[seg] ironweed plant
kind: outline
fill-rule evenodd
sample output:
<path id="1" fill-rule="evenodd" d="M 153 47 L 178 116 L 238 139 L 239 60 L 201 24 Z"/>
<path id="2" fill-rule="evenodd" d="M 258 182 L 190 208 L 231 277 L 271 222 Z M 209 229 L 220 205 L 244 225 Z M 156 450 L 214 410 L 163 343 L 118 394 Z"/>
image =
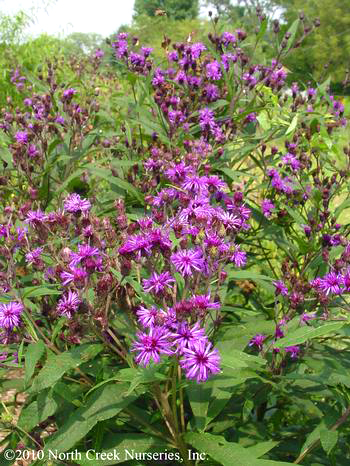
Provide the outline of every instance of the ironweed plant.
<path id="1" fill-rule="evenodd" d="M 26 392 L 26 401 L 15 423 L 11 406 L 1 403 L 7 446 L 14 449 L 18 458 L 27 450 L 39 465 L 58 458 L 65 464 L 175 464 L 270 465 L 287 464 L 348 464 L 349 364 L 350 229 L 347 220 L 350 149 L 346 141 L 345 105 L 329 92 L 330 80 L 313 87 L 290 82 L 283 61 L 311 31 L 301 27 L 304 19 L 297 20 L 283 37 L 272 61 L 257 64 L 255 54 L 269 23 L 261 16 L 259 29 L 251 38 L 243 30 L 221 31 L 216 19 L 207 43 L 163 41 L 164 60 L 157 64 L 152 57 L 152 48 L 123 32 L 112 41 L 110 58 L 99 49 L 89 60 L 70 62 L 76 80 L 66 85 L 59 63 L 49 64 L 36 80 L 15 69 L 10 80 L 24 98 L 20 109 L 9 102 L 1 117 L 2 140 L 8 148 L 2 152 L 0 249 L 1 253 L 0 285 L 2 290 L 0 309 L 2 386 Z M 9 368 L 23 369 L 19 380 L 5 380 Z"/>

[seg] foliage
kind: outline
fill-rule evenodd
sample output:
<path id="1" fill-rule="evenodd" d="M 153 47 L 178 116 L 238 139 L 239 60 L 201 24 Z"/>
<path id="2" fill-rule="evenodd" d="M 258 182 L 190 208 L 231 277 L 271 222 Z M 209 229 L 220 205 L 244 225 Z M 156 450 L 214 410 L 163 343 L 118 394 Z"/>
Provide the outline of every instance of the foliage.
<path id="1" fill-rule="evenodd" d="M 144 15 L 152 17 L 165 15 L 174 20 L 195 19 L 199 13 L 199 0 L 135 0 L 134 7 L 134 18 Z"/>
<path id="2" fill-rule="evenodd" d="M 269 46 L 268 22 L 259 12 L 258 29 L 249 36 L 242 28 L 228 30 L 217 20 L 205 41 L 184 28 L 198 20 L 176 22 L 164 17 L 147 20 L 147 43 L 131 28 L 111 40 L 110 56 L 101 47 L 89 54 L 52 55 L 63 43 L 52 41 L 47 59 L 31 63 L 20 44 L 2 59 L 9 71 L 14 51 L 21 51 L 15 68 L 8 75 L 9 96 L 1 116 L 0 290 L 1 385 L 27 394 L 17 422 L 11 402 L 1 402 L 1 419 L 6 449 L 35 452 L 37 465 L 63 461 L 75 464 L 153 464 L 157 462 L 216 465 L 349 464 L 349 331 L 350 249 L 348 220 L 350 160 L 344 104 L 329 92 L 330 79 L 301 89 L 296 83 L 289 84 L 285 65 L 307 35 L 297 18 L 287 31 L 273 31 L 275 47 Z M 151 28 L 156 29 L 178 26 L 177 37 L 165 36 L 158 49 Z M 39 38 L 27 53 L 39 56 L 43 38 Z M 18 369 L 18 380 L 8 378 L 8 369 Z M 50 457 L 51 452 L 64 455 L 57 459 Z"/>
<path id="3" fill-rule="evenodd" d="M 330 2 L 326 0 L 322 0 L 315 2 L 307 2 L 296 0 L 278 0 L 274 3 L 283 7 L 285 19 L 289 22 L 299 11 L 303 11 L 305 15 L 308 19 L 305 23 L 305 27 L 309 27 L 310 23 L 315 20 L 320 21 L 320 26 L 314 34 L 310 35 L 298 55 L 291 59 L 290 66 L 307 76 L 309 80 L 313 78 L 319 79 L 326 74 L 330 74 L 331 74 L 335 82 L 340 82 L 344 80 L 347 67 L 347 57 L 349 53 L 350 41 L 349 27 L 350 19 L 350 4 L 341 0 Z M 323 66 L 327 66 L 326 73 Z M 328 53 L 331 49 L 332 53 Z"/>

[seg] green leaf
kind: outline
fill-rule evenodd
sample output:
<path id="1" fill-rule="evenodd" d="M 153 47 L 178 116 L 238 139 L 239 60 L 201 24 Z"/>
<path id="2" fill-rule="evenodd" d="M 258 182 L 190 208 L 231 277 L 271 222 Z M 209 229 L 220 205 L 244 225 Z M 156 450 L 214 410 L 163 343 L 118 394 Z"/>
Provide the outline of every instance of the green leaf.
<path id="1" fill-rule="evenodd" d="M 29 298 L 41 296 L 54 295 L 60 295 L 63 293 L 57 289 L 39 286 L 31 286 L 33 287 L 28 287 L 24 288 L 21 290 L 22 294 L 22 298 Z"/>
<path id="2" fill-rule="evenodd" d="M 274 465 L 274 466 L 290 464 L 283 462 L 257 459 L 256 454 L 248 448 L 244 448 L 241 444 L 226 441 L 223 436 L 218 436 L 206 433 L 187 433 L 185 436 L 185 440 L 198 450 L 210 455 L 215 461 L 224 466 L 232 466 L 233 464 L 236 466 L 265 466 Z"/>
<path id="3" fill-rule="evenodd" d="M 291 35 L 290 36 L 289 40 L 288 38 L 287 46 L 285 50 L 288 51 L 289 51 L 292 46 L 297 33 L 300 21 L 299 19 L 298 19 L 294 21 L 289 29 L 288 28 L 287 34 Z"/>
<path id="4" fill-rule="evenodd" d="M 298 121 L 298 114 L 296 114 L 293 118 L 289 126 L 286 131 L 285 135 L 288 135 L 293 132 L 296 128 Z"/>
<path id="5" fill-rule="evenodd" d="M 90 164 L 89 163 L 86 167 L 91 173 L 107 181 L 112 185 L 114 185 L 119 188 L 124 190 L 130 194 L 140 202 L 144 202 L 143 196 L 141 192 L 128 182 L 118 177 L 113 176 L 109 170 Z"/>
<path id="6" fill-rule="evenodd" d="M 279 444 L 279 442 L 273 441 L 265 441 L 267 442 L 262 442 L 260 443 L 246 448 L 250 451 L 249 452 L 256 456 L 258 458 L 262 456 Z"/>
<path id="7" fill-rule="evenodd" d="M 264 275 L 259 274 L 252 271 L 244 270 L 233 270 L 228 273 L 228 277 L 232 279 L 240 280 L 249 279 L 254 281 L 255 280 L 259 280 L 271 281 L 275 280 L 271 277 Z"/>
<path id="8" fill-rule="evenodd" d="M 261 23 L 260 29 L 257 35 L 256 41 L 259 42 L 263 37 L 267 29 L 268 21 L 266 17 Z"/>
<path id="9" fill-rule="evenodd" d="M 59 398 L 53 394 L 51 390 L 48 389 L 43 391 L 38 395 L 37 400 L 31 403 L 26 407 L 21 410 L 20 416 L 17 422 L 18 426 L 24 430 L 29 432 L 30 431 L 39 424 L 44 421 L 50 416 L 54 414 L 58 408 L 60 404 Z"/>
<path id="10" fill-rule="evenodd" d="M 45 346 L 42 340 L 40 340 L 37 342 L 29 345 L 25 354 L 25 376 L 24 381 L 27 386 L 35 370 L 36 364 L 41 358 L 45 351 Z"/>
<path id="11" fill-rule="evenodd" d="M 338 431 L 333 431 L 325 428 L 320 430 L 320 439 L 322 447 L 327 454 L 329 454 L 336 444 L 338 440 Z"/>
<path id="12" fill-rule="evenodd" d="M 84 344 L 73 349 L 57 355 L 50 354 L 50 355 L 44 367 L 35 378 L 29 392 L 34 393 L 51 386 L 58 380 L 68 371 L 77 367 L 81 364 L 93 358 L 104 349 L 102 344 Z"/>
<path id="13" fill-rule="evenodd" d="M 194 381 L 191 381 L 186 388 L 186 390 L 193 414 L 196 428 L 202 432 L 207 424 L 207 413 L 212 392 L 212 384 L 210 380 L 209 383 L 198 383 Z"/>
<path id="14" fill-rule="evenodd" d="M 245 423 L 249 418 L 251 415 L 252 410 L 254 406 L 254 402 L 250 399 L 246 399 L 244 403 L 242 413 L 242 418 Z"/>
<path id="15" fill-rule="evenodd" d="M 231 349 L 229 353 L 225 353 L 221 355 L 221 365 L 234 369 L 246 367 L 250 367 L 258 365 L 262 365 L 266 364 L 266 360 L 263 359 L 257 356 L 249 355 L 240 351 L 233 349 Z"/>
<path id="16" fill-rule="evenodd" d="M 316 328 L 309 326 L 304 326 L 299 328 L 292 332 L 287 336 L 275 342 L 274 345 L 276 347 L 286 347 L 296 345 L 303 343 L 309 339 L 319 337 L 336 331 L 343 327 L 346 322 L 338 322 L 326 324 Z"/>
<path id="17" fill-rule="evenodd" d="M 52 450 L 57 450 L 60 452 L 64 452 L 72 448 L 78 442 L 87 435 L 90 430 L 99 422 L 109 419 L 115 416 L 139 396 L 134 393 L 128 396 L 123 396 L 128 388 L 128 384 L 123 383 L 119 384 L 108 384 L 96 390 L 88 400 L 86 404 L 73 412 L 65 424 L 54 434 L 50 437 L 45 447 L 45 451 Z"/>
<path id="18" fill-rule="evenodd" d="M 128 433 L 126 434 L 111 434 L 102 445 L 102 450 L 100 460 L 96 457 L 94 452 L 87 454 L 82 453 L 82 459 L 75 462 L 81 466 L 104 466 L 113 465 L 132 460 L 134 453 L 155 452 L 165 452 L 169 447 L 166 442 L 162 441 L 161 439 L 155 438 L 147 434 L 133 433 Z M 177 464 L 176 460 L 173 464 Z"/>

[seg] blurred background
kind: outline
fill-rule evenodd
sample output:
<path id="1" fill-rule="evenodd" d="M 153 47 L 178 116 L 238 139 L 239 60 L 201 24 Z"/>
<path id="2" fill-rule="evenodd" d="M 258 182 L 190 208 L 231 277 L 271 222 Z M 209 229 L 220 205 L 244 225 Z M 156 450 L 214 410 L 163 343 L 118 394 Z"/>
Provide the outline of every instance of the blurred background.
<path id="1" fill-rule="evenodd" d="M 161 59 L 161 44 L 165 35 L 174 41 L 187 40 L 207 42 L 207 34 L 215 28 L 222 30 L 233 30 L 239 27 L 251 33 L 260 26 L 262 20 L 266 15 L 265 47 L 256 51 L 257 62 L 270 59 L 275 53 L 276 36 L 280 38 L 297 18 L 302 19 L 299 26 L 304 39 L 298 49 L 288 57 L 283 66 L 294 71 L 288 79 L 306 84 L 316 81 L 320 82 L 330 75 L 332 90 L 339 95 L 348 95 L 350 90 L 347 84 L 350 50 L 350 1 L 344 0 L 161 0 L 0 0 L 0 45 L 2 49 L 3 73 L 7 72 L 6 63 L 11 62 L 33 72 L 45 59 L 62 54 L 67 55 L 77 53 L 90 54 L 98 48 L 109 50 L 106 41 L 119 32 L 125 31 L 139 38 L 140 43 L 154 47 L 155 57 Z"/>

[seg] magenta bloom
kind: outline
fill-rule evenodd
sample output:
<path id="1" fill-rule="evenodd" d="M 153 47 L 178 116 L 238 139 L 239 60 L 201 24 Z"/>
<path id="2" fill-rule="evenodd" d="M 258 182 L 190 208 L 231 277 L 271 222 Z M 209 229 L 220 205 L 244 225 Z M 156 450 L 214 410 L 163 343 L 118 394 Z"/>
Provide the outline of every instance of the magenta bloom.
<path id="1" fill-rule="evenodd" d="M 290 354 L 292 359 L 296 359 L 298 357 L 300 350 L 299 346 L 289 346 L 284 348 L 285 352 Z"/>
<path id="2" fill-rule="evenodd" d="M 143 279 L 143 288 L 145 292 L 151 292 L 157 294 L 161 293 L 166 287 L 171 288 L 171 286 L 175 281 L 175 280 L 168 271 L 158 274 L 154 271 L 149 279 Z"/>
<path id="3" fill-rule="evenodd" d="M 177 351 L 182 355 L 184 348 L 194 349 L 196 344 L 201 341 L 207 342 L 207 338 L 205 334 L 205 329 L 201 328 L 198 322 L 192 327 L 189 326 L 187 322 L 181 322 L 178 327 L 176 332 L 171 335 L 174 340 L 174 344 L 178 345 Z"/>
<path id="4" fill-rule="evenodd" d="M 208 295 L 196 295 L 191 298 L 191 303 L 193 307 L 193 309 L 203 310 L 216 309 L 216 310 L 220 308 L 220 304 L 219 302 L 211 301 L 210 293 L 206 294 Z"/>
<path id="5" fill-rule="evenodd" d="M 28 136 L 27 132 L 21 131 L 20 131 L 16 133 L 15 138 L 18 143 L 22 145 L 26 144 L 28 141 Z"/>
<path id="6" fill-rule="evenodd" d="M 138 319 L 142 326 L 147 327 L 152 327 L 156 325 L 157 316 L 158 317 L 160 317 L 163 313 L 163 316 L 165 316 L 164 312 L 159 310 L 153 306 L 149 309 L 142 306 L 140 306 L 140 307 L 136 312 Z"/>
<path id="7" fill-rule="evenodd" d="M 76 253 L 71 253 L 71 255 L 72 259 L 70 263 L 70 267 L 76 266 L 79 263 L 86 260 L 95 257 L 93 256 L 98 256 L 99 258 L 99 250 L 90 246 L 87 244 L 82 244 L 84 245 L 79 244 L 78 247 L 78 252 Z"/>
<path id="8" fill-rule="evenodd" d="M 63 93 L 63 100 L 69 100 L 78 92 L 73 88 L 67 88 Z"/>
<path id="9" fill-rule="evenodd" d="M 235 44 L 237 41 L 237 39 L 235 35 L 229 32 L 224 32 L 221 37 L 221 40 L 223 44 L 227 47 L 231 44 Z"/>
<path id="10" fill-rule="evenodd" d="M 235 263 L 236 267 L 240 267 L 245 265 L 247 260 L 246 256 L 246 252 L 242 251 L 241 251 L 239 247 L 235 245 L 232 245 L 230 249 L 230 253 L 231 255 L 230 260 Z"/>
<path id="11" fill-rule="evenodd" d="M 316 312 L 312 313 L 305 313 L 301 314 L 300 319 L 300 324 L 305 324 L 310 320 L 315 319 L 317 316 Z"/>
<path id="12" fill-rule="evenodd" d="M 137 351 L 139 352 L 135 359 L 136 363 L 145 367 L 153 360 L 155 363 L 159 363 L 161 354 L 171 355 L 174 353 L 171 349 L 171 344 L 170 340 L 171 334 L 166 328 L 155 326 L 157 327 L 151 327 L 148 334 L 141 332 L 137 333 L 138 341 L 133 344 L 131 351 Z"/>
<path id="13" fill-rule="evenodd" d="M 273 284 L 275 287 L 276 288 L 275 291 L 276 296 L 280 294 L 284 296 L 287 296 L 288 294 L 288 289 L 285 284 L 281 281 L 274 281 Z"/>
<path id="14" fill-rule="evenodd" d="M 251 339 L 248 346 L 257 346 L 259 350 L 261 350 L 263 345 L 264 340 L 267 338 L 265 335 L 261 334 L 257 334 Z"/>
<path id="15" fill-rule="evenodd" d="M 196 43 L 191 46 L 191 52 L 192 60 L 193 58 L 195 60 L 199 58 L 202 52 L 206 50 L 206 46 L 202 43 Z"/>
<path id="16" fill-rule="evenodd" d="M 89 211 L 91 207 L 91 204 L 89 200 L 80 197 L 80 195 L 75 193 L 71 193 L 64 201 L 64 210 L 71 213 L 75 213 L 82 212 L 84 213 Z"/>
<path id="17" fill-rule="evenodd" d="M 205 108 L 200 110 L 199 113 L 199 124 L 202 130 L 207 130 L 207 131 L 215 127 L 216 125 L 214 117 L 214 112 L 208 108 L 207 107 Z"/>
<path id="18" fill-rule="evenodd" d="M 183 357 L 180 361 L 180 366 L 184 369 L 186 377 L 189 379 L 195 379 L 199 382 L 206 381 L 210 375 L 220 372 L 220 358 L 218 350 L 216 349 L 211 350 L 212 344 L 199 339 L 192 349 L 186 348 L 183 349 Z"/>
<path id="19" fill-rule="evenodd" d="M 24 309 L 23 304 L 16 302 L 10 302 L 5 304 L 0 304 L 0 327 L 11 330 L 15 327 L 19 325 L 20 321 L 20 316 Z"/>
<path id="20" fill-rule="evenodd" d="M 29 211 L 27 214 L 27 218 L 25 219 L 25 223 L 28 223 L 33 226 L 37 226 L 43 223 L 47 220 L 47 217 L 44 212 L 39 209 L 36 211 Z"/>
<path id="21" fill-rule="evenodd" d="M 78 268 L 74 267 L 70 267 L 70 271 L 69 272 L 65 271 L 60 274 L 60 277 L 62 281 L 62 285 L 65 286 L 72 282 L 77 286 L 82 286 L 85 284 L 85 280 L 88 275 L 86 271 L 84 269 Z"/>
<path id="22" fill-rule="evenodd" d="M 28 263 L 31 264 L 37 264 L 38 262 L 38 260 L 43 250 L 44 249 L 39 247 L 30 252 L 26 254 L 25 258 Z"/>
<path id="23" fill-rule="evenodd" d="M 177 271 L 184 275 L 192 275 L 193 271 L 203 271 L 204 267 L 204 260 L 201 251 L 197 250 L 190 249 L 188 250 L 181 250 L 176 253 L 172 254 L 171 261 L 174 265 Z"/>
<path id="24" fill-rule="evenodd" d="M 142 235 L 130 235 L 127 240 L 119 249 L 119 254 L 124 255 L 135 253 L 138 259 L 140 259 L 142 255 L 151 255 L 151 247 L 150 240 Z"/>
<path id="25" fill-rule="evenodd" d="M 341 294 L 344 290 L 340 287 L 343 283 L 343 278 L 341 274 L 338 274 L 334 272 L 331 272 L 326 275 L 320 280 L 320 288 L 326 295 L 333 294 Z"/>
<path id="26" fill-rule="evenodd" d="M 59 314 L 68 318 L 71 318 L 73 313 L 77 311 L 81 303 L 81 300 L 76 292 L 72 291 L 68 291 L 68 294 L 62 297 L 59 301 L 57 306 L 57 310 Z"/>
<path id="27" fill-rule="evenodd" d="M 206 65 L 206 75 L 208 79 L 218 80 L 221 78 L 222 74 L 220 67 L 220 64 L 216 61 L 214 61 Z"/>
<path id="28" fill-rule="evenodd" d="M 191 175 L 192 176 L 187 176 L 182 184 L 182 188 L 186 190 L 191 191 L 195 193 L 199 193 L 201 191 L 206 189 L 208 185 L 207 184 L 207 177 L 203 176 Z"/>
<path id="29" fill-rule="evenodd" d="M 272 214 L 272 212 L 271 212 L 275 207 L 275 205 L 268 199 L 266 199 L 262 201 L 262 206 L 261 204 L 263 214 L 266 218 L 270 218 Z"/>

